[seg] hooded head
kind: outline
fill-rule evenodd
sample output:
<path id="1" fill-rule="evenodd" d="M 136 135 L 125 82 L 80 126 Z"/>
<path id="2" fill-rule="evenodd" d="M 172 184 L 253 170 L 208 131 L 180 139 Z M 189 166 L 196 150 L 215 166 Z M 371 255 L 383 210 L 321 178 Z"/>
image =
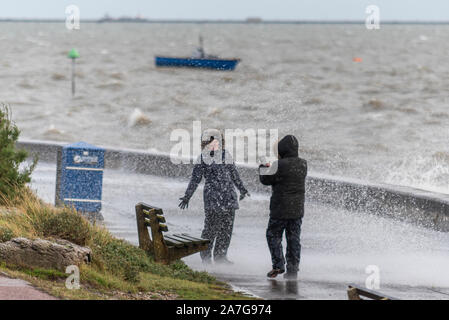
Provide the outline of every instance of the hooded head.
<path id="1" fill-rule="evenodd" d="M 279 158 L 298 157 L 299 142 L 298 141 L 293 135 L 287 135 L 278 142 L 277 146 Z"/>
<path id="2" fill-rule="evenodd" d="M 203 149 L 208 145 L 214 140 L 217 140 L 220 144 L 220 148 L 224 150 L 224 138 L 220 131 L 216 129 L 207 129 L 202 133 L 201 142 L 201 148 Z"/>

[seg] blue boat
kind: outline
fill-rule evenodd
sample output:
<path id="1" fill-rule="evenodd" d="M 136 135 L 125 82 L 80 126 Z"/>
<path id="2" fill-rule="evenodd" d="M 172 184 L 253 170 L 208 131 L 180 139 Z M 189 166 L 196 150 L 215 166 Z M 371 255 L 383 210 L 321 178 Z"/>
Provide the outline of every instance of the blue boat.
<path id="1" fill-rule="evenodd" d="M 156 56 L 155 59 L 156 66 L 161 67 L 182 67 L 201 68 L 219 70 L 224 70 L 231 71 L 235 69 L 240 60 L 241 59 L 230 59 L 208 58 L 184 58 L 168 57 Z"/>
<path id="2" fill-rule="evenodd" d="M 211 55 L 206 55 L 203 44 L 203 38 L 201 35 L 199 38 L 199 45 L 193 53 L 191 57 L 186 58 L 155 56 L 155 62 L 156 66 L 161 67 L 184 67 L 199 68 L 231 71 L 235 69 L 240 60 L 241 59 L 221 59 L 217 56 Z"/>

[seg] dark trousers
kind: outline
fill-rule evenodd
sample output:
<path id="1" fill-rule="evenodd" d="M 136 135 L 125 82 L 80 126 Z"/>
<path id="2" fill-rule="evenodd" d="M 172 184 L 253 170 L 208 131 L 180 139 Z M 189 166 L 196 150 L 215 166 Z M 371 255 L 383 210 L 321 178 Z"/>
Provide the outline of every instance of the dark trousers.
<path id="1" fill-rule="evenodd" d="M 278 219 L 270 218 L 266 234 L 267 240 L 271 255 L 273 269 L 278 269 L 285 270 L 285 264 L 287 261 L 287 272 L 298 272 L 299 268 L 301 249 L 300 238 L 302 219 Z M 286 234 L 287 245 L 286 256 L 286 261 L 285 261 L 282 244 L 282 241 L 284 230 Z"/>
<path id="2" fill-rule="evenodd" d="M 200 255 L 203 260 L 207 260 L 211 258 L 213 249 L 215 259 L 225 258 L 231 241 L 232 234 L 235 216 L 235 209 L 225 211 L 206 211 L 205 216 L 204 229 L 201 236 L 204 239 L 208 239 L 211 241 L 207 250 L 201 252 Z M 215 241 L 215 247 L 213 246 Z"/>

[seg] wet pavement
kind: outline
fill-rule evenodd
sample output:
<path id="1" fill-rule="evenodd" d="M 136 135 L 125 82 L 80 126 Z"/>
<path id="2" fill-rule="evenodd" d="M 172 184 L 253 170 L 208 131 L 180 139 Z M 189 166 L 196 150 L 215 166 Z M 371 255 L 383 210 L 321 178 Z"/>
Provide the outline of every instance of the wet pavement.
<path id="1" fill-rule="evenodd" d="M 44 293 L 33 287 L 27 282 L 22 280 L 9 278 L 0 276 L 0 300 L 56 300 L 56 298 Z"/>
<path id="2" fill-rule="evenodd" d="M 449 299 L 449 234 L 362 213 L 348 212 L 314 204 L 308 203 L 302 229 L 302 259 L 298 281 L 268 280 L 264 275 L 271 269 L 270 258 L 265 238 L 265 229 L 268 222 L 269 195 L 252 193 L 252 197 L 241 202 L 241 209 L 237 211 L 233 237 L 228 256 L 235 264 L 231 266 L 203 266 L 199 254 L 184 258 L 185 262 L 195 270 L 206 270 L 239 290 L 267 299 L 346 299 L 346 289 L 349 284 L 364 286 L 369 275 L 366 271 L 367 266 L 375 266 L 379 269 L 380 291 L 390 296 L 405 299 Z M 179 199 L 184 193 L 187 181 L 138 174 L 117 170 L 105 170 L 103 194 L 103 214 L 107 228 L 116 236 L 137 244 L 137 234 L 134 207 L 137 202 L 144 202 L 164 209 L 170 232 L 177 233 L 185 232 L 197 236 L 201 234 L 204 216 L 202 201 L 202 189 L 197 190 L 187 211 L 181 211 L 178 207 Z M 55 179 L 55 164 L 41 163 L 33 175 L 32 187 L 40 197 L 49 202 L 54 202 Z"/>

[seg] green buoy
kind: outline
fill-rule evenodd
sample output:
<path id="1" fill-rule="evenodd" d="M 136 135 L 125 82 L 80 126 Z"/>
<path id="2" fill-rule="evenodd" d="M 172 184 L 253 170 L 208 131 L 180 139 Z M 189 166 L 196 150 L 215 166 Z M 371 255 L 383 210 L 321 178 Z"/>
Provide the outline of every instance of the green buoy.
<path id="1" fill-rule="evenodd" d="M 68 54 L 68 58 L 72 59 L 72 96 L 76 95 L 75 94 L 75 63 L 76 59 L 80 58 L 80 56 L 79 52 L 75 49 L 73 48 Z"/>
<path id="2" fill-rule="evenodd" d="M 75 49 L 73 49 L 69 52 L 68 57 L 72 59 L 76 59 L 80 57 L 79 52 Z"/>

